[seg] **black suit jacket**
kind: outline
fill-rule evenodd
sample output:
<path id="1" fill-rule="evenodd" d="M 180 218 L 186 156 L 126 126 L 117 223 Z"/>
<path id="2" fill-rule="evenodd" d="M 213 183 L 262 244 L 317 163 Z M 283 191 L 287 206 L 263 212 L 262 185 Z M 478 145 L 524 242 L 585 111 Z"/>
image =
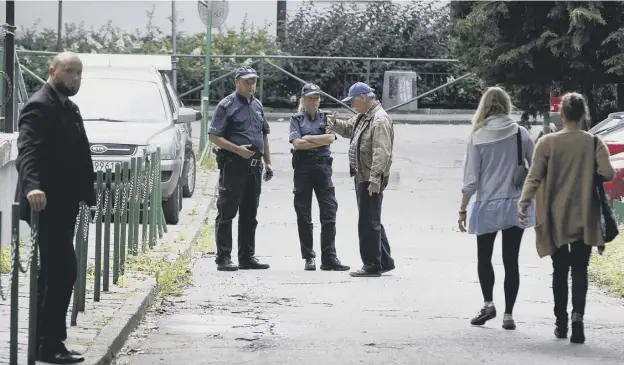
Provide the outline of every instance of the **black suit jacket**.
<path id="1" fill-rule="evenodd" d="M 27 194 L 34 189 L 39 189 L 46 193 L 47 205 L 44 212 L 54 215 L 60 214 L 66 217 L 77 214 L 79 202 L 83 201 L 92 206 L 96 203 L 94 187 L 94 172 L 88 140 L 79 108 L 69 100 L 63 103 L 54 89 L 47 82 L 43 87 L 34 93 L 23 107 L 18 120 L 19 134 L 17 142 L 18 154 L 16 165 L 19 177 L 16 192 L 16 201 L 20 203 L 20 219 L 30 221 L 30 206 L 26 198 Z"/>

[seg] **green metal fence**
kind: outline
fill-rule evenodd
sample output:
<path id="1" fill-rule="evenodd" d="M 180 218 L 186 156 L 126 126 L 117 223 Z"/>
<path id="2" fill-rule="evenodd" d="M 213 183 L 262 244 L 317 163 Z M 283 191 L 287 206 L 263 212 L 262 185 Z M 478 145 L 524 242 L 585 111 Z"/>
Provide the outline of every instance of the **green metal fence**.
<path id="1" fill-rule="evenodd" d="M 94 245 L 95 253 L 94 264 L 93 301 L 100 302 L 102 292 L 109 292 L 111 278 L 113 286 L 117 284 L 120 276 L 124 274 L 128 255 L 136 255 L 153 247 L 167 231 L 162 205 L 160 162 L 160 148 L 158 150 L 116 166 L 114 170 L 98 171 L 96 181 L 97 205 L 93 207 L 82 204 L 77 218 L 75 236 L 75 248 L 78 265 L 78 274 L 74 289 L 70 326 L 76 326 L 78 313 L 85 311 L 90 242 Z M 29 314 L 27 359 L 29 365 L 35 364 L 36 348 L 37 273 L 39 260 L 37 246 L 39 217 L 37 213 L 33 213 L 29 240 L 24 244 L 20 243 L 19 222 L 19 203 L 14 203 L 12 209 L 12 221 L 11 258 L 9 278 L 10 316 L 10 344 L 9 365 L 18 365 L 18 321 L 20 310 L 18 301 L 20 273 L 29 273 Z M 0 291 L 2 301 L 8 299 L 1 280 Z M 20 260 L 21 251 L 27 250 L 27 260 Z"/>

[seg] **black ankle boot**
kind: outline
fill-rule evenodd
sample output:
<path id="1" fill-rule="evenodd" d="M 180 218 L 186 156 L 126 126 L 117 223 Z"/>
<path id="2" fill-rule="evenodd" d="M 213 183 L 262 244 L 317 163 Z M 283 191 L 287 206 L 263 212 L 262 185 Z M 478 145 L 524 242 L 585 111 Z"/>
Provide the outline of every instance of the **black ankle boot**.
<path id="1" fill-rule="evenodd" d="M 563 339 L 567 338 L 568 330 L 568 326 L 567 319 L 565 320 L 557 320 L 555 324 L 556 326 L 554 333 L 557 338 Z"/>
<path id="2" fill-rule="evenodd" d="M 585 341 L 583 315 L 576 313 L 572 313 L 571 321 L 572 333 L 571 331 L 570 342 L 572 343 L 583 344 Z"/>

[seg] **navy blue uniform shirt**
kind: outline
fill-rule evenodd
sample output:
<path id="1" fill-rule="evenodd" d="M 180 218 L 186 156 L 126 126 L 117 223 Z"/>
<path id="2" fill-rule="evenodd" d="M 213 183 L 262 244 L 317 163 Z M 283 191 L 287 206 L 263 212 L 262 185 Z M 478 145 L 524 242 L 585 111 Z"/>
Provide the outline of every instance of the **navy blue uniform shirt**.
<path id="1" fill-rule="evenodd" d="M 208 133 L 217 136 L 223 137 L 230 142 L 237 145 L 246 145 L 251 144 L 264 154 L 264 136 L 270 133 L 270 129 L 263 112 L 263 107 L 260 101 L 252 96 L 250 103 L 242 96 L 235 91 L 220 101 L 215 110 Z"/>
<path id="2" fill-rule="evenodd" d="M 326 130 L 323 124 L 323 116 L 327 113 L 318 109 L 315 120 L 311 120 L 309 115 L 305 112 L 298 113 L 292 116 L 290 122 L 290 129 L 289 142 L 292 143 L 295 139 L 299 139 L 307 135 L 319 135 L 326 134 Z M 308 156 L 321 157 L 331 156 L 331 151 L 329 145 L 325 146 L 321 146 L 313 148 L 309 150 L 303 150 L 297 152 L 302 153 Z"/>

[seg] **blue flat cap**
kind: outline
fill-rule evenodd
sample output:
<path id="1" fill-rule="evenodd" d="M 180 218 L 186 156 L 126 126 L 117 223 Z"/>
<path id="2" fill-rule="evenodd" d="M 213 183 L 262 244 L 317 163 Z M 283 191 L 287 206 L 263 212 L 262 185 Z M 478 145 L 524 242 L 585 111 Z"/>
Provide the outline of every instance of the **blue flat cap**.
<path id="1" fill-rule="evenodd" d="M 354 97 L 360 96 L 358 95 L 368 94 L 375 91 L 372 88 L 366 84 L 362 82 L 358 82 L 354 84 L 349 88 L 348 96 L 346 98 L 342 99 L 342 102 L 348 102 L 352 100 Z"/>
<path id="2" fill-rule="evenodd" d="M 253 68 L 246 66 L 245 66 L 238 69 L 237 70 L 235 75 L 235 79 L 239 79 L 240 78 L 245 79 L 254 78 L 258 78 L 258 76 L 256 72 Z"/>

